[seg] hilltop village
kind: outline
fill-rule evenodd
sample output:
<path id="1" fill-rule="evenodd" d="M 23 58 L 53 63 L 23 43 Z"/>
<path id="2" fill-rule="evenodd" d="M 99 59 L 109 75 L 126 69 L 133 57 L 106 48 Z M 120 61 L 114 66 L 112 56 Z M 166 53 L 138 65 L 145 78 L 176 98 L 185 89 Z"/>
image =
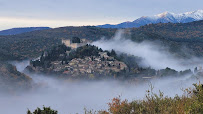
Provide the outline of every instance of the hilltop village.
<path id="1" fill-rule="evenodd" d="M 136 78 L 145 79 L 149 79 L 158 77 L 171 76 L 180 76 L 188 74 L 193 74 L 190 69 L 183 71 L 177 71 L 173 69 L 168 68 L 157 70 L 153 69 L 149 67 L 145 68 L 138 66 L 137 62 L 141 61 L 142 58 L 130 55 L 123 54 L 117 55 L 114 50 L 109 51 L 105 51 L 93 45 L 88 44 L 92 42 L 85 39 L 81 39 L 77 37 L 73 37 L 72 39 L 63 39 L 62 44 L 52 48 L 51 50 L 43 52 L 39 59 L 30 61 L 30 65 L 26 68 L 28 71 L 38 73 L 53 74 L 57 74 L 57 76 L 76 78 L 102 78 L 106 76 L 115 77 L 120 77 L 126 79 Z M 195 68 L 194 73 L 198 75 L 202 74 L 203 70 Z"/>
<path id="2" fill-rule="evenodd" d="M 127 71 L 128 69 L 127 65 L 123 62 L 116 59 L 117 57 L 115 51 L 107 52 L 109 51 L 104 51 L 95 46 L 90 45 L 88 44 L 90 41 L 84 39 L 80 39 L 76 37 L 75 37 L 71 39 L 63 39 L 62 41 L 62 45 L 55 47 L 50 51 L 48 52 L 44 52 L 40 58 L 40 59 L 33 61 L 30 62 L 30 66 L 26 68 L 30 71 L 48 73 L 60 74 L 64 76 L 72 76 L 72 77 L 88 75 L 88 76 L 117 74 L 123 72 Z"/>
<path id="3" fill-rule="evenodd" d="M 53 71 L 58 72 L 63 72 L 63 74 L 71 74 L 72 76 L 76 76 L 82 74 L 98 74 L 107 75 L 114 72 L 117 73 L 118 73 L 127 69 L 127 65 L 123 62 L 118 61 L 112 57 L 109 57 L 105 51 L 104 53 L 100 52 L 99 55 L 100 56 L 96 56 L 86 57 L 82 59 L 80 58 L 75 58 L 71 60 L 68 64 L 63 64 L 59 61 L 52 62 L 53 68 L 52 66 Z"/>

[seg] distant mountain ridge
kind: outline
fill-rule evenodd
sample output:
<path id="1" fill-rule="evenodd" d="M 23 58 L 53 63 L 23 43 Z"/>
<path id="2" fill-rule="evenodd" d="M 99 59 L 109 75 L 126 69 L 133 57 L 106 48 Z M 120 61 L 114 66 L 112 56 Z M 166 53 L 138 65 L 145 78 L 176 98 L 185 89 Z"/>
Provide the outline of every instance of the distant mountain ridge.
<path id="1" fill-rule="evenodd" d="M 48 27 L 26 27 L 24 28 L 14 28 L 0 31 L 0 35 L 14 35 L 28 32 L 39 30 L 43 30 L 52 29 Z"/>
<path id="2" fill-rule="evenodd" d="M 162 13 L 157 15 L 151 16 L 144 16 L 135 20 L 136 21 L 129 22 L 125 22 L 115 25 L 106 24 L 104 25 L 100 25 L 97 27 L 106 28 L 130 28 L 143 26 L 148 24 L 163 23 L 186 23 L 196 21 L 203 20 L 203 10 L 196 10 L 198 11 L 189 12 L 178 14 L 167 12 Z"/>

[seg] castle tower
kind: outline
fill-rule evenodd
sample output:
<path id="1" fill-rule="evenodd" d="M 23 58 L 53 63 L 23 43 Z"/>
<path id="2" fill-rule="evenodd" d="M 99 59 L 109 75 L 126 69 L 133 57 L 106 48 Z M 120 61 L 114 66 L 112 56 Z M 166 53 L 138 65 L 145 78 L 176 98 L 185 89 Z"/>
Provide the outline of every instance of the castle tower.
<path id="1" fill-rule="evenodd" d="M 65 44 L 67 47 L 71 47 L 73 49 L 77 49 L 79 47 L 86 46 L 84 45 L 88 44 L 88 40 L 84 39 L 80 39 L 80 43 L 73 43 L 71 39 L 62 39 L 62 44 Z"/>
<path id="2" fill-rule="evenodd" d="M 64 44 L 68 47 L 71 47 L 71 43 L 70 39 L 65 39 L 67 40 L 62 39 L 62 44 Z"/>

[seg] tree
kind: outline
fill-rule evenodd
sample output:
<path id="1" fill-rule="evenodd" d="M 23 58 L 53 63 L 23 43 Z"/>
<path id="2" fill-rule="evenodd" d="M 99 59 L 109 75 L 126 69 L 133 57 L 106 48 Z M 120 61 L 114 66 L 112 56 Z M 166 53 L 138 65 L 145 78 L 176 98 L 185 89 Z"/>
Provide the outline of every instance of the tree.
<path id="1" fill-rule="evenodd" d="M 54 110 L 49 107 L 47 107 L 43 106 L 43 109 L 38 108 L 32 113 L 28 108 L 27 114 L 58 114 L 58 111 Z"/>
<path id="2" fill-rule="evenodd" d="M 112 48 L 110 55 L 114 57 L 116 57 L 116 53 Z"/>
<path id="3" fill-rule="evenodd" d="M 197 67 L 195 67 L 194 72 L 197 73 L 198 71 Z"/>
<path id="4" fill-rule="evenodd" d="M 81 43 L 80 40 L 81 39 L 77 37 L 73 37 L 72 39 L 72 43 Z"/>

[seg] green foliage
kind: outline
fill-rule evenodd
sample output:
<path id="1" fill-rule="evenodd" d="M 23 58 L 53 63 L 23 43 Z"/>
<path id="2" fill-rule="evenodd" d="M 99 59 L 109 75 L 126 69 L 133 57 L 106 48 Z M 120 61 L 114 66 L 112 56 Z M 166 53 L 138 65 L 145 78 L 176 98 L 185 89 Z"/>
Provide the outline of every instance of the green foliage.
<path id="1" fill-rule="evenodd" d="M 99 52 L 102 51 L 102 50 L 97 47 L 96 46 L 87 44 L 88 45 L 86 45 L 82 47 L 77 48 L 76 51 L 72 51 L 69 55 L 71 55 L 67 58 L 70 60 L 72 60 L 74 58 L 84 58 L 86 56 L 99 56 Z"/>
<path id="2" fill-rule="evenodd" d="M 4 36 L 0 36 L 0 60 L 21 60 L 29 58 L 35 58 L 39 56 L 43 51 L 48 50 L 54 46 L 60 45 L 63 38 L 70 39 L 76 36 L 80 38 L 85 38 L 94 41 L 99 39 L 104 36 L 108 37 L 109 38 L 113 36 L 116 30 L 117 29 L 106 29 L 94 27 L 86 26 L 88 27 L 82 26 L 84 27 L 64 27 L 52 29 L 47 30 L 37 31 L 15 35 Z"/>
<path id="3" fill-rule="evenodd" d="M 180 75 L 192 74 L 192 72 L 189 68 L 188 70 L 180 71 L 179 74 Z"/>
<path id="4" fill-rule="evenodd" d="M 111 56 L 116 57 L 117 56 L 116 52 L 112 49 L 110 55 Z"/>
<path id="5" fill-rule="evenodd" d="M 178 71 L 175 70 L 167 67 L 166 69 L 161 69 L 158 73 L 159 76 L 177 76 L 178 75 Z"/>
<path id="6" fill-rule="evenodd" d="M 30 65 L 31 63 L 34 67 L 38 66 L 42 66 L 41 67 L 45 68 L 49 67 L 51 62 L 54 61 L 58 60 L 62 59 L 61 60 L 65 59 L 66 55 L 67 57 L 66 51 L 70 51 L 72 49 L 68 47 L 67 47 L 63 44 L 61 45 L 55 46 L 50 50 L 47 52 L 43 52 L 39 60 L 31 61 L 30 60 Z M 60 54 L 64 55 L 64 57 L 60 58 Z"/>
<path id="7" fill-rule="evenodd" d="M 35 31 L 27 33 L 16 35 L 4 36 L 0 36 L 0 60 L 20 60 L 28 58 L 38 57 L 42 52 L 54 46 L 61 44 L 61 39 L 64 38 L 70 39 L 76 36 L 80 38 L 85 38 L 93 41 L 98 40 L 102 37 L 111 38 L 115 33 L 117 29 L 107 29 L 89 26 L 85 26 L 81 27 L 64 27 L 46 30 L 40 31 Z M 169 46 L 170 51 L 176 54 L 178 56 L 185 57 L 189 56 L 181 51 L 182 45 L 186 45 L 187 48 L 194 54 L 198 56 L 203 56 L 203 29 L 203 21 L 196 21 L 198 22 L 184 23 L 166 23 L 152 24 L 144 26 L 137 28 L 127 29 L 125 33 L 127 36 L 131 36 L 132 41 L 140 42 L 144 40 L 149 40 L 153 41 L 157 40 L 161 41 L 161 44 Z"/>
<path id="8" fill-rule="evenodd" d="M 133 69 L 139 68 L 138 67 L 138 63 L 136 62 L 141 61 L 141 58 L 136 56 L 124 54 L 124 53 L 120 55 L 119 55 L 118 59 L 122 61 L 127 65 L 130 70 Z"/>
<path id="9" fill-rule="evenodd" d="M 34 112 L 33 110 L 33 113 L 28 109 L 27 114 L 54 114 L 58 114 L 58 111 L 54 110 L 49 107 L 47 107 L 43 106 L 43 109 L 37 108 L 37 110 L 36 108 Z"/>
<path id="10" fill-rule="evenodd" d="M 75 50 L 71 50 L 70 48 L 65 46 L 66 45 L 61 45 L 53 47 L 52 49 L 47 52 L 49 53 L 43 52 L 39 60 L 31 61 L 30 60 L 30 64 L 34 66 L 35 67 L 39 67 L 48 68 L 50 67 L 50 63 L 53 61 L 62 61 L 66 62 L 70 61 L 75 58 L 84 58 L 86 56 L 99 56 L 99 52 L 103 52 L 104 51 L 100 48 L 96 47 L 97 46 L 87 44 L 87 45 L 80 47 Z M 71 51 L 68 56 L 66 53 L 66 51 Z"/>
<path id="11" fill-rule="evenodd" d="M 197 56 L 203 56 L 203 21 L 196 21 L 198 22 L 184 23 L 165 23 L 151 24 L 137 28 L 132 28 L 131 30 L 132 36 L 131 38 L 133 41 L 140 42 L 148 40 L 151 41 L 156 41 L 160 43 L 164 47 L 168 47 L 170 52 L 177 56 L 177 57 L 188 58 L 194 55 Z"/>
<path id="12" fill-rule="evenodd" d="M 194 113 L 199 113 L 199 112 L 203 113 L 203 84 L 192 84 L 196 87 L 195 88 L 192 93 L 193 93 L 192 98 L 193 96 L 194 102 L 192 106 L 190 106 L 190 110 Z"/>
<path id="13" fill-rule="evenodd" d="M 81 43 L 80 40 L 80 38 L 76 37 L 74 37 L 71 39 L 72 43 Z"/>
<path id="14" fill-rule="evenodd" d="M 42 52 L 54 46 L 61 44 L 61 39 L 64 38 L 70 39 L 76 36 L 80 38 L 85 38 L 93 41 L 98 40 L 102 37 L 111 38 L 115 34 L 116 30 L 111 28 L 107 29 L 90 26 L 84 26 L 82 27 L 64 27 L 46 30 L 40 31 L 35 31 L 27 33 L 16 35 L 4 36 L 0 36 L 0 60 L 22 60 L 22 59 L 38 57 Z M 126 36 L 130 36 L 133 41 L 140 42 L 144 40 L 149 40 L 153 41 L 158 40 L 165 46 L 169 46 L 170 51 L 181 57 L 188 57 L 187 53 L 183 53 L 181 50 L 183 45 L 187 45 L 185 46 L 194 54 L 198 56 L 203 56 L 203 29 L 203 21 L 196 21 L 198 22 L 184 23 L 163 23 L 146 25 L 139 28 L 135 28 L 127 29 L 125 33 Z"/>
<path id="15" fill-rule="evenodd" d="M 56 46 L 51 49 L 53 50 L 48 51 L 48 55 L 44 57 L 46 58 L 43 59 L 47 60 L 54 61 L 58 59 L 60 55 L 61 54 L 65 54 L 67 50 L 68 51 L 72 50 L 68 47 L 66 47 L 63 43 L 62 45 Z"/>
<path id="16" fill-rule="evenodd" d="M 26 75 L 18 71 L 17 71 L 16 67 L 10 64 L 4 62 L 0 62 L 0 90 L 5 90 L 6 92 L 10 91 L 15 92 L 19 92 L 16 90 L 21 90 L 30 89 L 32 85 L 31 86 L 32 79 Z"/>
<path id="17" fill-rule="evenodd" d="M 202 28 L 203 24 L 203 21 L 195 21 L 197 22 L 185 23 L 165 23 L 151 24 L 138 28 L 140 31 L 150 33 L 157 33 L 155 34 L 150 34 L 153 35 L 157 35 L 162 36 L 166 38 L 172 38 L 178 41 L 179 39 L 179 41 L 183 40 L 188 41 L 185 39 L 191 39 L 191 40 L 195 38 L 203 38 L 202 34 L 203 30 Z M 136 28 L 134 28 L 133 31 L 136 31 Z"/>
<path id="18" fill-rule="evenodd" d="M 192 74 L 192 71 L 190 69 L 182 71 L 179 72 L 173 69 L 167 67 L 167 68 L 159 70 L 158 69 L 157 76 L 163 77 L 161 76 L 183 76 L 188 74 Z"/>

